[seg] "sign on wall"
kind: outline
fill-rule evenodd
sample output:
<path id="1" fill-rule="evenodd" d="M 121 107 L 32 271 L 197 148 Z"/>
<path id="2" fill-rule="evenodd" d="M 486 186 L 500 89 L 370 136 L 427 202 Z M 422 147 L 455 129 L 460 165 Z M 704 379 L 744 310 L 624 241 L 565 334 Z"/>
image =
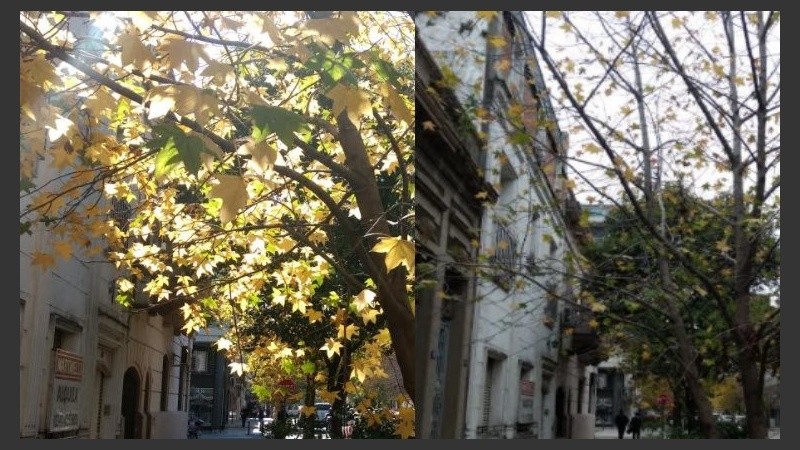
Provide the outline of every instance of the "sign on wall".
<path id="1" fill-rule="evenodd" d="M 529 380 L 520 380 L 520 392 L 517 423 L 528 424 L 534 422 L 534 405 L 535 383 Z"/>
<path id="2" fill-rule="evenodd" d="M 76 430 L 79 428 L 79 401 L 81 393 L 82 361 L 82 356 L 60 349 L 56 349 L 54 365 L 52 389 L 51 394 L 49 432 L 60 432 Z"/>

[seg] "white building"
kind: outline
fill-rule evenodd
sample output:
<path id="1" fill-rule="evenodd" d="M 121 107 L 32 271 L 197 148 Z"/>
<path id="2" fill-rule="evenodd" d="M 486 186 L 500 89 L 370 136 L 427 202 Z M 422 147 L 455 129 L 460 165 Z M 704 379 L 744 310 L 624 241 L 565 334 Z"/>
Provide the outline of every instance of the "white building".
<path id="1" fill-rule="evenodd" d="M 177 311 L 166 315 L 145 312 L 133 313 L 115 303 L 113 286 L 116 274 L 112 264 L 90 261 L 98 259 L 82 253 L 79 245 L 73 245 L 74 256 L 67 260 L 56 260 L 56 264 L 46 270 L 32 264 L 33 253 L 52 253 L 55 243 L 63 239 L 39 226 L 33 226 L 31 235 L 23 234 L 20 238 L 20 438 L 81 437 L 86 438 L 149 437 L 185 437 L 188 381 L 189 338 L 178 333 L 182 325 Z M 39 166 L 39 180 L 49 179 L 55 174 L 48 166 L 49 160 L 42 160 Z"/>
<path id="2" fill-rule="evenodd" d="M 570 219 L 575 203 L 565 185 L 566 173 L 561 160 L 567 149 L 566 136 L 555 127 L 541 127 L 543 121 L 556 122 L 548 99 L 538 94 L 544 91 L 543 80 L 528 40 L 522 13 L 498 11 L 493 17 L 462 11 L 446 11 L 435 15 L 419 14 L 416 19 L 418 35 L 452 83 L 460 104 L 480 112 L 473 120 L 474 127 L 481 131 L 486 146 L 483 166 L 486 182 L 495 188 L 499 199 L 484 210 L 479 245 L 481 254 L 490 256 L 482 262 L 488 270 L 478 279 L 468 362 L 469 371 L 463 434 L 466 438 L 593 437 L 596 375 L 592 357 L 578 357 L 565 330 L 580 330 L 581 348 L 592 348 L 592 333 L 577 326 L 576 314 L 566 304 L 579 302 L 573 293 L 572 267 L 568 255 L 577 252 L 572 227 L 578 222 Z"/>
<path id="3" fill-rule="evenodd" d="M 99 254 L 86 254 L 87 245 L 73 241 L 69 235 L 56 235 L 39 222 L 20 236 L 20 438 L 186 438 L 190 343 L 189 337 L 180 334 L 182 320 L 177 309 L 143 308 L 141 312 L 133 312 L 114 302 L 115 279 L 121 274 Z M 35 162 L 33 184 L 39 187 L 65 173 L 55 170 L 50 155 Z M 56 246 L 73 252 L 68 259 L 55 258 L 54 265 L 34 265 L 34 257 L 40 254 L 54 255 Z M 85 19 L 72 18 L 71 29 L 76 34 L 92 32 Z M 21 195 L 20 207 L 21 213 L 31 200 L 29 196 Z M 20 144 L 34 142 L 45 142 L 44 137 L 32 140 L 29 134 Z"/>

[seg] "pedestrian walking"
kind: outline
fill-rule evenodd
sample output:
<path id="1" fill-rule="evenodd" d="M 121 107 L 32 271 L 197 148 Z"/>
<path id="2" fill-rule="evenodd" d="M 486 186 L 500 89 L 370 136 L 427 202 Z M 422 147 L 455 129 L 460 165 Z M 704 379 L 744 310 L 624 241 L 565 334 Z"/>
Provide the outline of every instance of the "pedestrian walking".
<path id="1" fill-rule="evenodd" d="M 618 438 L 623 440 L 625 431 L 629 421 L 629 419 L 624 413 L 621 408 L 615 418 L 615 423 L 617 427 L 618 433 Z"/>
<path id="2" fill-rule="evenodd" d="M 249 414 L 249 410 L 247 408 L 243 408 L 240 413 L 242 424 L 242 428 L 245 428 L 246 426 L 246 421 Z"/>
<path id="3" fill-rule="evenodd" d="M 633 439 L 640 439 L 640 437 L 642 422 L 641 411 L 636 411 L 635 415 L 632 417 L 628 426 L 628 431 L 632 436 Z"/>

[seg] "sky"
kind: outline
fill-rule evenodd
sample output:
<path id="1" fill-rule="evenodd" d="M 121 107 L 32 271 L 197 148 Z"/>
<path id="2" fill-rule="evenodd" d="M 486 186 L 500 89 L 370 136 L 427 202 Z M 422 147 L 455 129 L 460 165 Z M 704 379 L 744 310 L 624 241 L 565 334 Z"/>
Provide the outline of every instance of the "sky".
<path id="1" fill-rule="evenodd" d="M 565 23 L 565 15 L 574 25 L 574 29 L 590 37 L 590 42 L 607 55 L 611 44 L 605 29 L 598 22 L 593 12 L 547 12 L 545 42 L 557 61 L 562 61 L 561 70 L 571 88 L 582 87 L 582 93 L 587 96 L 596 81 L 603 73 L 596 62 L 588 59 L 589 51 L 586 46 L 577 44 L 577 39 Z M 563 108 L 558 106 L 561 98 L 560 88 L 545 65 L 540 61 L 562 130 L 570 133 L 570 154 L 587 162 L 572 161 L 572 177 L 577 182 L 577 197 L 582 203 L 599 196 L 579 177 L 584 176 L 595 182 L 604 184 L 604 171 L 586 163 L 599 163 L 608 167 L 608 157 L 590 144 L 594 140 L 580 127 L 575 127 Z M 700 29 L 692 46 L 696 51 L 700 42 L 708 53 L 703 55 L 682 53 L 681 58 L 687 63 L 714 58 L 722 69 L 727 70 L 726 42 L 713 34 L 721 30 L 719 19 L 707 22 L 710 16 L 706 13 L 668 12 L 662 18 L 661 22 L 667 34 L 674 38 L 687 35 L 683 28 Z M 638 143 L 642 142 L 639 130 L 629 128 L 633 122 L 639 122 L 635 103 L 619 89 L 608 91 L 608 78 L 592 98 L 587 109 Z M 673 108 L 671 112 L 675 117 L 674 125 L 661 124 L 660 128 L 649 133 L 651 147 L 662 143 L 665 160 L 674 160 L 675 156 L 697 144 L 699 136 L 686 135 L 686 130 L 694 128 L 697 112 Z M 655 86 L 654 93 L 647 98 L 648 114 L 657 118 L 664 117 L 673 101 L 671 95 L 682 100 L 688 96 L 684 82 L 658 74 L 646 60 L 641 69 L 642 84 Z M 703 168 L 690 167 L 687 171 L 695 181 L 694 188 L 699 195 L 709 197 L 714 195 L 714 189 L 703 189 L 704 184 L 712 185 L 721 179 L 723 190 L 730 190 L 730 177 L 725 177 L 711 164 Z M 768 47 L 768 52 L 777 63 L 769 67 L 775 80 L 780 81 L 780 23 L 774 31 L 775 40 Z M 527 17 L 530 30 L 535 36 L 541 36 L 543 12 L 527 12 Z M 605 16 L 619 23 L 628 18 L 636 24 L 644 13 L 633 12 L 606 12 Z M 705 155 L 721 154 L 714 139 L 706 141 Z M 746 79 L 749 67 L 741 57 L 739 72 Z M 736 37 L 739 48 L 743 47 L 744 41 L 741 32 Z M 778 138 L 774 144 L 779 146 L 779 117 L 774 135 Z M 675 166 L 664 166 L 664 173 L 668 177 Z M 624 43 L 624 36 L 612 31 L 615 39 Z M 679 50 L 686 40 L 675 44 Z M 625 160 L 633 164 L 636 159 L 629 157 Z M 778 164 L 774 174 L 780 173 Z M 777 102 L 779 113 L 779 94 Z"/>

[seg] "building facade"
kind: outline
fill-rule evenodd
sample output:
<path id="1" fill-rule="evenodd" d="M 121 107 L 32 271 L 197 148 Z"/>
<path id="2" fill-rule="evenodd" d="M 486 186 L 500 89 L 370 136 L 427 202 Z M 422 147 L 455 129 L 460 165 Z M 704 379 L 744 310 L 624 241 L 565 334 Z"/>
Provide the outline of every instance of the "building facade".
<path id="1" fill-rule="evenodd" d="M 475 196 L 482 192 L 493 195 L 493 189 L 482 180 L 480 169 L 485 155 L 475 129 L 462 126 L 463 110 L 453 91 L 440 83 L 444 76 L 423 41 L 416 40 L 416 141 L 415 146 L 416 188 L 415 203 L 416 225 L 416 271 L 419 288 L 416 293 L 416 362 L 417 396 L 415 400 L 416 420 L 416 437 L 421 438 L 458 438 L 463 434 L 468 368 L 476 280 L 469 267 L 477 262 L 478 249 L 473 244 L 479 237 L 482 212 L 482 206 Z"/>
<path id="2" fill-rule="evenodd" d="M 67 234 L 55 234 L 39 223 L 20 235 L 20 438 L 186 438 L 188 402 L 190 339 L 181 333 L 182 318 L 176 306 L 156 307 L 138 289 L 133 308 L 125 308 L 115 301 L 116 278 L 124 275 L 107 261 L 101 242 L 77 243 Z M 70 17 L 70 29 L 82 50 L 89 53 L 102 50 L 99 33 L 88 18 Z M 55 184 L 65 172 L 58 170 L 49 151 L 46 157 L 35 159 L 32 183 L 39 187 L 49 182 Z M 45 129 L 26 134 L 25 144 L 20 140 L 21 153 L 28 150 L 31 142 L 47 143 Z M 49 265 L 36 260 L 37 255 L 53 255 L 55 248 L 69 249 L 69 258 L 54 258 Z M 107 220 L 125 220 L 125 211 L 111 210 L 121 214 L 108 214 Z M 32 196 L 20 195 L 20 212 L 25 210 Z M 83 199 L 88 204 L 104 207 L 103 203 L 96 196 Z M 54 106 L 59 104 L 59 98 L 53 95 L 49 100 Z M 102 250 L 93 254 L 88 253 L 94 247 Z M 89 127 L 88 123 L 75 123 L 80 127 Z"/>
<path id="3" fill-rule="evenodd" d="M 482 204 L 478 238 L 471 244 L 478 249 L 478 256 L 470 256 L 480 276 L 469 280 L 475 286 L 467 303 L 472 315 L 469 339 L 460 341 L 461 351 L 468 349 L 462 363 L 468 368 L 467 387 L 460 389 L 451 402 L 465 406 L 465 416 L 449 414 L 440 426 L 448 432 L 430 437 L 477 438 L 544 438 L 593 436 L 596 375 L 591 354 L 597 336 L 578 326 L 576 319 L 587 316 L 573 307 L 580 303 L 574 276 L 577 249 L 571 210 L 576 206 L 567 186 L 564 159 L 568 145 L 566 135 L 559 130 L 527 32 L 523 13 L 502 11 L 491 14 L 463 11 L 440 11 L 416 16 L 418 40 L 428 49 L 443 77 L 442 84 L 450 85 L 458 103 L 473 112 L 458 119 L 462 127 L 478 131 L 480 146 L 473 161 L 486 187 L 475 196 Z M 428 417 L 418 415 L 418 429 L 428 426 Z M 442 355 L 427 346 L 431 360 Z M 432 431 L 437 425 L 435 411 L 430 418 Z M 425 161 L 417 161 L 418 171 L 425 167 Z"/>
<path id="4" fill-rule="evenodd" d="M 190 342 L 187 336 L 180 334 L 181 318 L 177 310 L 157 312 L 144 308 L 137 313 L 116 303 L 114 287 L 118 272 L 111 264 L 99 261 L 97 255 L 85 255 L 77 245 L 72 246 L 74 253 L 69 259 L 59 260 L 46 269 L 33 264 L 33 254 L 51 252 L 59 237 L 39 226 L 34 226 L 29 234 L 20 235 L 20 438 L 149 438 L 186 437 Z M 49 160 L 39 162 L 40 179 L 51 179 L 55 174 L 48 168 Z"/>
<path id="5" fill-rule="evenodd" d="M 246 406 L 245 397 L 245 378 L 232 375 L 228 365 L 230 361 L 226 357 L 224 353 L 218 350 L 214 344 L 224 334 L 221 329 L 213 327 L 194 333 L 192 350 L 189 406 L 190 416 L 204 421 L 206 427 L 217 429 L 223 429 L 230 423 L 239 423 L 239 413 Z"/>

